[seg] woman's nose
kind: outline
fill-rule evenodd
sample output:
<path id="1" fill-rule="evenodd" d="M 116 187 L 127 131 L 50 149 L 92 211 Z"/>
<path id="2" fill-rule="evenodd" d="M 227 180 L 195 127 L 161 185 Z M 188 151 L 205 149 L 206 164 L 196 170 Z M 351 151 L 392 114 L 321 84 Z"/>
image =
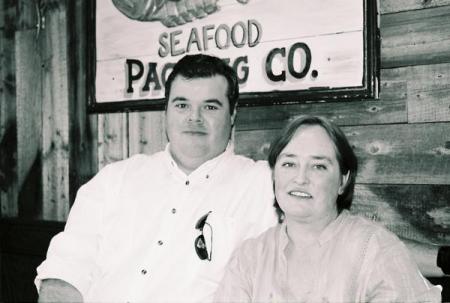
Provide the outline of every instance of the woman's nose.
<path id="1" fill-rule="evenodd" d="M 307 168 L 302 166 L 303 167 L 299 167 L 297 173 L 295 177 L 295 182 L 299 184 L 305 184 L 309 182 L 309 179 L 308 172 Z"/>

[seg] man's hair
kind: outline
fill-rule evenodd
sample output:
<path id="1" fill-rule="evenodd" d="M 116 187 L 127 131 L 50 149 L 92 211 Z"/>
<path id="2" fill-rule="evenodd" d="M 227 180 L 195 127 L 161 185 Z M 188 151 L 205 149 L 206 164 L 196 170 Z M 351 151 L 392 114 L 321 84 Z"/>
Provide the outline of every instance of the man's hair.
<path id="1" fill-rule="evenodd" d="M 236 106 L 239 95 L 239 89 L 237 76 L 234 70 L 220 58 L 202 54 L 198 54 L 194 55 L 186 55 L 174 65 L 173 69 L 165 83 L 165 89 L 166 109 L 168 103 L 172 84 L 174 80 L 178 75 L 186 79 L 205 78 L 209 78 L 217 75 L 225 77 L 228 83 L 227 94 L 230 107 L 230 114 L 232 114 Z"/>
<path id="2" fill-rule="evenodd" d="M 314 116 L 304 116 L 296 119 L 291 122 L 285 127 L 281 133 L 272 143 L 269 152 L 268 161 L 271 168 L 273 171 L 278 157 L 282 151 L 289 143 L 295 135 L 297 130 L 302 126 L 312 126 L 316 125 L 322 127 L 327 133 L 334 144 L 336 155 L 340 169 L 341 174 L 345 175 L 345 174 L 349 173 L 349 177 L 344 189 L 343 193 L 339 195 L 336 202 L 338 214 L 344 209 L 350 209 L 352 203 L 357 172 L 357 158 L 348 140 L 345 135 L 338 126 L 325 118 Z M 275 201 L 274 205 L 277 211 L 279 218 L 280 223 L 284 215 L 275 197 Z"/>

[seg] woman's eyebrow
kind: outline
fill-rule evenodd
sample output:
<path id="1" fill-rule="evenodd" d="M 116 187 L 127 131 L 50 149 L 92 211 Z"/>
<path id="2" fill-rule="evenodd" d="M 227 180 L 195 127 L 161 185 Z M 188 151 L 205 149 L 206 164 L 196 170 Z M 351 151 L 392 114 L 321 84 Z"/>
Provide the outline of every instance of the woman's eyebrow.
<path id="1" fill-rule="evenodd" d="M 322 155 L 315 155 L 317 156 L 313 156 L 311 157 L 315 160 L 324 160 L 330 163 L 332 163 L 332 161 L 330 157 Z"/>
<path id="2" fill-rule="evenodd" d="M 281 158 L 282 157 L 295 158 L 296 156 L 295 154 L 291 153 L 280 153 L 279 157 Z"/>

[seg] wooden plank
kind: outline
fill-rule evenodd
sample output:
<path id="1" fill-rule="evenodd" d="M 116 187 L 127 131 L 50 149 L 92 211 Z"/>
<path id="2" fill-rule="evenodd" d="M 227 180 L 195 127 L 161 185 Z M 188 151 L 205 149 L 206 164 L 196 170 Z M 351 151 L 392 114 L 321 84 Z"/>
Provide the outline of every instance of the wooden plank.
<path id="1" fill-rule="evenodd" d="M 386 69 L 381 71 L 381 78 L 385 81 L 392 81 L 402 79 L 406 82 L 407 88 L 407 93 L 408 123 L 427 122 L 450 121 L 450 100 L 448 97 L 450 94 L 450 63 L 444 63 L 442 64 L 428 65 L 407 67 L 395 69 Z"/>
<path id="2" fill-rule="evenodd" d="M 450 62 L 450 5 L 435 8 L 404 12 L 394 14 L 384 15 L 381 18 L 381 64 L 382 68 L 387 68 L 425 64 L 432 64 L 446 62 Z"/>
<path id="3" fill-rule="evenodd" d="M 407 93 L 407 89 L 406 82 L 399 79 L 390 79 L 381 83 L 380 96 L 380 100 L 370 101 L 340 102 L 310 103 L 253 107 L 239 107 L 236 124 L 236 130 L 269 129 L 274 129 L 283 127 L 287 121 L 301 115 L 318 115 L 326 117 L 333 121 L 339 125 L 361 125 L 387 123 L 401 123 L 407 121 L 406 101 Z"/>
<path id="4" fill-rule="evenodd" d="M 38 25 L 46 27 L 44 24 L 39 24 L 39 22 L 45 22 L 45 16 L 48 5 L 52 5 L 50 1 L 36 1 L 18 0 L 17 3 L 17 9 L 18 13 L 16 23 L 16 27 L 18 31 L 27 30 L 36 30 Z M 43 19 L 39 18 L 43 16 Z"/>
<path id="5" fill-rule="evenodd" d="M 449 172 L 450 164 L 450 123 L 434 123 L 432 124 L 410 124 L 370 126 L 354 126 L 342 128 L 353 145 L 359 160 L 359 171 L 357 183 L 394 184 L 450 184 Z M 257 159 L 266 159 L 270 143 L 280 130 L 255 130 L 253 131 L 241 131 L 236 133 L 236 152 Z"/>
<path id="6" fill-rule="evenodd" d="M 17 173 L 17 134 L 16 111 L 16 90 L 15 67 L 15 26 L 14 22 L 15 16 L 15 2 L 8 0 L 2 0 L 3 20 L 3 27 L 1 31 L 0 48 L 0 80 L 1 84 L 0 91 L 0 128 L 1 126 L 0 149 L 0 215 L 3 217 L 13 217 L 18 215 L 18 209 L 17 198 L 18 194 Z"/>
<path id="7" fill-rule="evenodd" d="M 87 49 L 87 37 L 88 31 L 87 26 L 86 1 L 78 0 L 73 1 L 68 1 L 67 16 L 67 21 L 68 27 L 67 32 L 69 47 L 68 45 L 69 58 L 68 56 L 69 104 L 69 141 L 70 147 L 69 170 L 69 200 L 71 205 L 75 199 L 76 193 L 80 186 L 88 181 L 98 171 L 97 154 L 97 115 L 88 116 L 87 112 L 88 86 L 86 79 L 88 65 Z"/>
<path id="8" fill-rule="evenodd" d="M 164 119 L 165 115 L 165 111 L 157 111 L 153 112 L 131 113 L 129 115 L 129 142 L 130 156 L 139 153 L 151 154 L 164 149 L 167 143 L 167 139 L 165 133 Z"/>
<path id="9" fill-rule="evenodd" d="M 380 0 L 380 13 L 383 14 L 393 13 L 403 11 L 415 10 L 419 10 L 427 8 L 438 7 L 448 5 L 450 5 L 450 0 L 432 0 L 434 1 L 428 0 Z"/>
<path id="10" fill-rule="evenodd" d="M 110 163 L 127 158 L 129 154 L 128 137 L 128 113 L 116 113 L 114 114 L 106 114 L 98 115 L 98 164 L 100 169 Z"/>
<path id="11" fill-rule="evenodd" d="M 41 114 L 42 108 L 42 83 L 38 80 L 41 78 L 40 61 L 38 40 L 36 40 L 36 34 L 34 29 L 32 30 L 22 30 L 16 32 L 15 54 L 16 58 L 16 80 L 17 94 L 16 98 L 17 118 L 17 150 L 18 180 L 19 194 L 18 198 L 19 216 L 24 217 L 32 217 L 37 218 L 41 210 L 42 197 L 41 194 L 41 172 L 42 168 L 41 163 L 41 144 L 42 118 Z"/>
<path id="12" fill-rule="evenodd" d="M 5 1 L 4 0 L 0 0 L 0 31 L 3 30 L 4 26 L 4 17 L 5 13 L 4 4 Z"/>
<path id="13" fill-rule="evenodd" d="M 43 166 L 42 174 L 43 186 L 43 206 L 42 217 L 46 220 L 65 220 L 69 210 L 69 126 L 68 82 L 66 19 L 66 11 L 65 2 L 61 1 L 58 5 L 49 7 L 46 12 L 46 21 L 45 30 L 41 32 L 39 37 L 41 45 L 42 66 L 43 104 L 42 110 L 43 116 L 42 156 Z"/>
<path id="14" fill-rule="evenodd" d="M 450 129 L 450 123 L 434 123 L 429 124 L 387 125 L 381 125 L 377 127 L 349 127 L 344 129 L 358 156 L 360 163 L 358 183 L 384 183 L 407 184 L 450 184 L 449 172 L 450 168 Z"/>
<path id="15" fill-rule="evenodd" d="M 447 199 L 450 195 L 450 185 L 357 185 L 355 188 L 355 196 L 352 208 L 352 212 L 363 215 L 382 224 L 398 235 L 405 238 L 414 239 L 423 242 L 429 242 L 439 244 L 448 244 L 450 240 L 450 206 Z"/>

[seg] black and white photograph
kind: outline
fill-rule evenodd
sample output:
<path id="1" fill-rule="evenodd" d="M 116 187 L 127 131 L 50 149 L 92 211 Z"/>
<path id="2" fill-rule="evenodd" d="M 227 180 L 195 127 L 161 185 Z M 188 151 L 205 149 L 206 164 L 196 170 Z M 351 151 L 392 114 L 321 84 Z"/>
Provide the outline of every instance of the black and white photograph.
<path id="1" fill-rule="evenodd" d="M 450 302 L 450 0 L 0 0 L 0 302 L 170 303 L 305 302 Z"/>

